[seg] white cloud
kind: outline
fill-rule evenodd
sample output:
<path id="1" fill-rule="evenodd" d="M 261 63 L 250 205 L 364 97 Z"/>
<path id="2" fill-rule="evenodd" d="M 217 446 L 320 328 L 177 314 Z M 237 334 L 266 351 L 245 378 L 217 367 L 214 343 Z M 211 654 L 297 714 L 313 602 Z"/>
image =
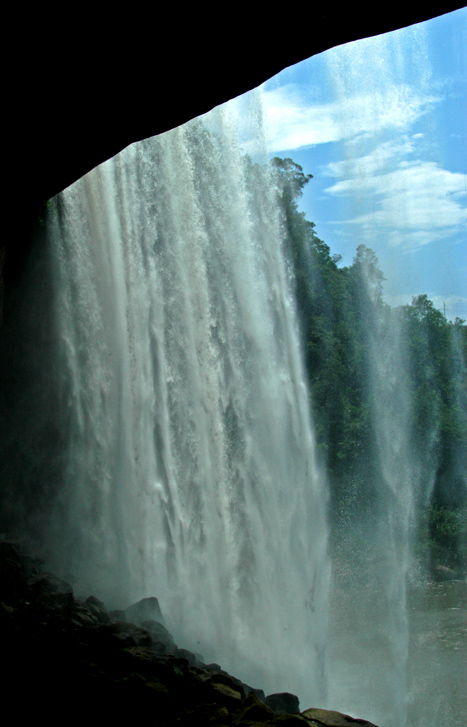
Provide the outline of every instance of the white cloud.
<path id="1" fill-rule="evenodd" d="M 408 85 L 391 85 L 371 93 L 358 93 L 350 96 L 338 97 L 332 103 L 320 104 L 311 103 L 306 100 L 306 88 L 294 85 L 287 85 L 271 90 L 262 89 L 262 100 L 264 112 L 264 121 L 268 145 L 271 152 L 291 150 L 305 146 L 356 138 L 362 135 L 375 135 L 386 129 L 407 130 L 439 100 L 432 96 L 420 96 Z"/>
<path id="2" fill-rule="evenodd" d="M 393 146 L 378 153 L 330 166 L 329 171 L 347 172 L 347 176 L 326 189 L 327 194 L 363 199 L 371 209 L 347 221 L 367 229 L 384 226 L 387 241 L 391 245 L 412 249 L 420 247 L 442 238 L 448 230 L 467 224 L 467 208 L 464 201 L 467 194 L 465 175 L 444 169 L 434 162 L 400 160 L 396 169 L 379 173 L 390 154 L 397 147 Z M 348 176 L 351 168 L 353 176 Z"/>
<path id="3" fill-rule="evenodd" d="M 455 318 L 456 315 L 460 317 L 460 313 L 463 311 L 465 317 L 465 312 L 467 309 L 467 298 L 457 295 L 444 296 L 436 294 L 427 295 L 432 301 L 438 310 L 446 311 L 446 317 L 451 318 Z"/>
<path id="4" fill-rule="evenodd" d="M 334 104 L 314 105 L 307 105 L 302 98 L 298 97 L 294 86 L 284 86 L 275 90 L 262 91 L 263 115 L 269 151 L 273 152 L 296 149 L 300 147 L 336 141 L 342 139 L 342 132 L 337 123 L 335 116 L 335 108 Z"/>
<path id="5" fill-rule="evenodd" d="M 364 234 L 383 227 L 386 241 L 392 246 L 413 250 L 442 239 L 467 223 L 467 208 L 465 202 L 467 188 L 465 175 L 444 169 L 436 162 L 423 160 L 427 151 L 425 134 L 413 130 L 413 125 L 443 99 L 425 89 L 419 91 L 406 84 L 395 84 L 382 77 L 380 85 L 373 79 L 370 92 L 362 92 L 358 86 L 350 84 L 332 102 L 318 104 L 307 101 L 307 87 L 292 84 L 269 90 L 263 86 L 261 92 L 265 133 L 268 147 L 271 152 L 287 151 L 306 146 L 342 141 L 346 143 L 347 158 L 327 164 L 321 172 L 336 179 L 324 192 L 329 195 L 345 198 L 354 206 L 355 214 L 347 222 L 360 227 Z"/>
<path id="6" fill-rule="evenodd" d="M 324 175 L 328 176 L 337 177 L 352 178 L 363 181 L 372 175 L 387 171 L 389 163 L 396 159 L 396 164 L 399 164 L 400 157 L 413 152 L 415 148 L 414 143 L 404 136 L 402 140 L 386 142 L 381 144 L 372 152 L 358 157 L 349 158 L 336 162 L 332 162 L 326 165 L 322 170 Z"/>
<path id="7" fill-rule="evenodd" d="M 385 302 L 389 304 L 392 307 L 399 307 L 405 305 L 410 305 L 414 296 L 414 295 L 404 293 L 393 295 L 384 292 L 383 294 Z"/>

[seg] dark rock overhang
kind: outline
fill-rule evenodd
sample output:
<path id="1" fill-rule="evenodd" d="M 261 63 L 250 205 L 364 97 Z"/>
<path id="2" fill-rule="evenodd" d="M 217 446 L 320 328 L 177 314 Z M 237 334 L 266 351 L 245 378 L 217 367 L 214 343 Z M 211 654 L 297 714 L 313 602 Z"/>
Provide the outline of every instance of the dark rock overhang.
<path id="1" fill-rule="evenodd" d="M 4 20 L 4 32 L 9 42 L 5 56 L 3 94 L 3 178 L 6 189 L 2 247 L 6 247 L 5 275 L 13 275 L 41 203 L 132 143 L 169 130 L 253 88 L 285 68 L 336 45 L 400 28 L 458 9 L 463 3 L 447 2 L 414 8 L 398 2 L 372 12 L 354 5 L 339 9 L 316 9 L 313 5 L 285 7 L 261 17 L 245 4 L 219 7 L 216 12 L 197 6 L 189 8 L 159 6 L 150 11 L 128 5 L 123 13 L 96 18 L 97 6 L 85 12 L 81 4 L 68 11 L 66 17 L 43 8 Z"/>
<path id="2" fill-rule="evenodd" d="M 258 85 L 284 68 L 338 44 L 400 28 L 461 7 L 463 3 L 445 2 L 414 8 L 405 3 L 391 4 L 373 13 L 353 5 L 347 9 L 312 10 L 313 5 L 285 9 L 268 17 L 250 18 L 251 9 L 237 5 L 218 7 L 217 15 L 197 7 L 189 16 L 179 8 L 167 13 L 167 8 L 149 16 L 130 8 L 126 14 L 97 23 L 93 15 L 71 17 L 67 23 L 53 13 L 29 19 L 29 29 L 25 34 L 23 26 L 11 28 L 14 41 L 4 73 L 6 80 L 4 148 L 9 168 L 7 182 L 33 199 L 47 199 L 132 142 L 166 131 Z"/>

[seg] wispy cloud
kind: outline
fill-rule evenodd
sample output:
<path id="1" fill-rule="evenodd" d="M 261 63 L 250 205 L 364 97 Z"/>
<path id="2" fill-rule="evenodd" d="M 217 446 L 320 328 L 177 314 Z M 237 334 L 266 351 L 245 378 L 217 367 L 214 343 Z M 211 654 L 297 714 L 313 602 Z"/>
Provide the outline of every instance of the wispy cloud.
<path id="1" fill-rule="evenodd" d="M 406 250 L 414 250 L 442 239 L 467 224 L 466 175 L 444 169 L 439 163 L 427 159 L 428 141 L 415 125 L 419 119 L 432 111 L 434 106 L 443 101 L 443 97 L 428 91 L 426 85 L 416 88 L 404 83 L 393 83 L 382 77 L 379 87 L 374 78 L 369 92 L 360 91 L 357 86 L 350 84 L 350 93 L 338 93 L 336 99 L 326 103 L 311 102 L 305 85 L 291 84 L 271 89 L 266 86 L 261 89 L 265 133 L 269 152 L 283 152 L 314 145 L 336 142 L 345 142 L 345 158 L 328 164 L 320 171 L 336 180 L 324 190 L 330 196 L 347 198 L 356 212 L 345 224 L 358 225 L 364 233 L 384 228 L 385 239 L 389 245 Z"/>
<path id="2" fill-rule="evenodd" d="M 402 158 L 414 152 L 416 148 L 414 140 L 423 137 L 422 133 L 410 137 L 404 136 L 396 140 L 381 143 L 369 153 L 347 158 L 339 161 L 329 163 L 321 170 L 323 175 L 337 178 L 352 179 L 357 180 L 357 186 L 360 181 L 365 182 L 370 176 L 387 171 L 390 165 L 399 164 Z"/>
<path id="3" fill-rule="evenodd" d="M 436 294 L 427 295 L 433 302 L 437 309 L 446 313 L 446 317 L 453 320 L 457 317 L 464 319 L 467 319 L 467 298 L 457 295 L 444 296 Z"/>
<path id="4" fill-rule="evenodd" d="M 389 129 L 407 130 L 440 99 L 433 96 L 421 96 L 407 85 L 391 85 L 373 93 L 360 93 L 346 97 L 340 97 L 331 103 L 315 104 L 306 100 L 306 91 L 303 87 L 291 84 L 272 90 L 262 89 L 262 98 L 265 129 L 269 148 L 271 152 L 285 151 L 307 146 L 350 139 L 369 134 L 373 135 Z"/>
<path id="5" fill-rule="evenodd" d="M 447 171 L 435 162 L 415 160 L 411 162 L 401 159 L 394 170 L 384 172 L 382 161 L 396 148 L 392 146 L 374 154 L 336 164 L 330 165 L 329 173 L 345 173 L 345 178 L 339 180 L 325 190 L 328 194 L 336 196 L 362 197 L 372 205 L 370 210 L 347 221 L 365 228 L 385 227 L 388 231 L 387 240 L 393 247 L 402 245 L 406 248 L 417 248 L 441 238 L 448 230 L 467 224 L 467 208 L 465 202 L 467 195 L 465 174 Z M 399 151 L 403 150 L 404 145 L 400 145 Z"/>

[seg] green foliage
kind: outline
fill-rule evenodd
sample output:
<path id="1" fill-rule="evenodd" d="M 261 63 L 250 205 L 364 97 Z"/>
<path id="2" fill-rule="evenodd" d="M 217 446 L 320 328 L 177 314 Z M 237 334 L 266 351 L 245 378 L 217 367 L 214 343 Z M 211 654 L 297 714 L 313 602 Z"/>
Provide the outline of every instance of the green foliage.
<path id="1" fill-rule="evenodd" d="M 275 158 L 271 162 L 282 212 L 286 248 L 292 272 L 305 360 L 317 428 L 318 450 L 329 472 L 331 488 L 331 515 L 338 516 L 348 501 L 350 482 L 353 488 L 352 497 L 358 508 L 368 502 L 382 478 L 382 473 L 375 471 L 375 440 L 371 418 L 372 404 L 369 391 L 371 346 L 370 320 L 378 323 L 381 340 L 387 336 L 391 323 L 397 320 L 402 331 L 405 348 L 404 374 L 410 395 L 410 446 L 421 453 L 430 447 L 438 453 L 433 494 L 433 520 L 429 530 L 434 548 L 445 547 L 451 533 L 450 547 L 458 554 L 465 520 L 467 456 L 467 328 L 464 321 L 448 322 L 426 294 L 414 297 L 411 304 L 392 310 L 383 300 L 384 277 L 374 250 L 359 244 L 351 266 L 339 267 L 340 257 L 332 254 L 329 246 L 317 236 L 314 225 L 298 209 L 297 201 L 312 177 L 290 159 Z"/>
<path id="2" fill-rule="evenodd" d="M 304 187 L 312 177 L 312 174 L 304 175 L 302 167 L 289 158 L 283 159 L 275 157 L 271 160 L 271 164 L 275 172 L 278 186 L 279 192 L 286 204 L 292 205 L 296 210 L 296 199 L 302 196 Z"/>
<path id="3" fill-rule="evenodd" d="M 433 565 L 444 565 L 455 569 L 462 568 L 467 560 L 467 507 L 443 507 L 432 505 L 421 522 L 424 529 L 427 540 L 425 544 L 425 550 L 429 550 Z"/>

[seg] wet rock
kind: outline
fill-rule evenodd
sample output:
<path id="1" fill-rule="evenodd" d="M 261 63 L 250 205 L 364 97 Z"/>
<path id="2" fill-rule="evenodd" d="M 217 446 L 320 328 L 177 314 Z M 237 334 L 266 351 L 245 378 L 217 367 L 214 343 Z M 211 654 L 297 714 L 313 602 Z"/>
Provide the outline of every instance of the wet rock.
<path id="1" fill-rule="evenodd" d="M 273 719 L 267 723 L 272 727 L 309 727 L 310 723 L 305 720 L 301 715 L 280 713 L 275 715 Z"/>
<path id="2" fill-rule="evenodd" d="M 154 654 L 161 655 L 173 655 L 173 651 L 165 644 L 161 642 L 157 641 L 152 641 L 151 646 L 151 648 Z"/>
<path id="3" fill-rule="evenodd" d="M 164 622 L 161 610 L 157 598 L 153 597 L 145 598 L 125 609 L 125 616 L 127 621 L 140 625 L 143 621 L 150 620 L 154 620 L 160 623 Z"/>
<path id="4" fill-rule="evenodd" d="M 75 602 L 74 606 L 69 615 L 70 620 L 76 625 L 91 628 L 97 628 L 99 624 L 98 619 L 86 603 L 77 601 L 79 602 Z"/>
<path id="5" fill-rule="evenodd" d="M 118 622 L 101 628 L 108 634 L 112 636 L 120 642 L 124 647 L 137 646 L 143 646 L 150 647 L 153 641 L 150 633 L 146 630 L 132 623 L 124 622 Z"/>
<path id="6" fill-rule="evenodd" d="M 296 714 L 300 712 L 299 705 L 299 700 L 297 696 L 287 692 L 277 693 L 269 695 L 265 698 L 265 703 L 276 713 Z"/>
<path id="7" fill-rule="evenodd" d="M 216 726 L 230 724 L 229 710 L 225 707 L 217 704 L 204 704 L 202 705 L 197 705 L 190 714 L 193 718 L 193 724 L 197 724 L 201 725 L 212 724 Z"/>
<path id="8" fill-rule="evenodd" d="M 263 702 L 265 703 L 265 694 L 264 690 L 258 688 L 252 687 L 243 682 L 239 682 L 243 685 L 244 693 L 247 695 L 253 694 L 259 699 Z"/>
<path id="9" fill-rule="evenodd" d="M 27 581 L 28 586 L 43 603 L 49 607 L 56 607 L 71 606 L 74 602 L 72 586 L 51 573 L 38 573 Z"/>
<path id="10" fill-rule="evenodd" d="M 174 651 L 174 656 L 181 658 L 186 660 L 190 666 L 198 666 L 198 661 L 194 653 L 188 650 L 181 648 L 176 648 Z"/>
<path id="11" fill-rule="evenodd" d="M 2 540 L 0 543 L 0 600 L 3 594 L 7 594 L 10 599 L 13 595 L 16 598 L 24 597 L 27 589 L 27 580 L 40 572 L 40 561 L 24 553 L 17 542 Z"/>
<path id="12" fill-rule="evenodd" d="M 200 724 L 216 727 L 303 727 L 307 725 L 326 727 L 373 726 L 364 721 L 321 710 L 308 710 L 301 716 L 291 711 L 298 710 L 298 699 L 288 693 L 269 695 L 266 705 L 263 690 L 253 688 L 222 670 L 219 664 L 204 665 L 200 656 L 176 645 L 171 634 L 157 618 L 143 618 L 161 612 L 156 599 L 145 599 L 123 612 L 107 612 L 105 605 L 92 595 L 85 600 L 74 599 L 71 585 L 50 573 L 42 572 L 36 559 L 27 559 L 15 544 L 0 542 L 0 637 L 2 641 L 2 657 L 8 668 L 3 678 L 2 686 L 5 694 L 14 694 L 24 687 L 25 664 L 34 678 L 27 682 L 28 700 L 21 707 L 21 721 L 25 723 L 45 717 L 51 725 L 63 722 L 63 715 L 54 721 L 47 708 L 59 693 L 63 703 L 73 705 L 73 721 L 87 723 L 91 714 L 92 721 L 122 724 L 133 721 L 137 704 L 138 722 L 167 727 Z"/>
<path id="13" fill-rule="evenodd" d="M 85 602 L 90 611 L 96 619 L 99 624 L 108 624 L 110 620 L 109 614 L 106 608 L 104 603 L 94 596 L 89 596 Z"/>
<path id="14" fill-rule="evenodd" d="M 244 721 L 257 723 L 265 722 L 272 719 L 275 715 L 274 711 L 269 707 L 254 694 L 250 693 L 248 697 L 244 701 L 243 705 L 243 710 L 240 715 L 239 721 Z"/>
<path id="15" fill-rule="evenodd" d="M 264 702 L 265 698 L 265 694 L 263 690 L 251 686 L 224 671 L 220 665 L 216 663 L 204 664 L 200 661 L 197 666 L 201 666 L 206 671 L 225 676 L 246 696 L 251 693 L 255 695 Z"/>
<path id="16" fill-rule="evenodd" d="M 209 680 L 209 685 L 222 695 L 230 700 L 233 700 L 240 703 L 245 697 L 244 691 L 239 680 L 236 680 L 226 673 L 218 673 L 212 675 Z"/>
<path id="17" fill-rule="evenodd" d="M 154 640 L 162 643 L 173 650 L 178 649 L 174 641 L 173 637 L 163 624 L 153 619 L 149 619 L 141 622 L 141 626 L 145 629 L 150 632 Z"/>
<path id="18" fill-rule="evenodd" d="M 318 727 L 376 727 L 374 724 L 362 719 L 354 718 L 348 715 L 343 714 L 339 712 L 320 709 L 310 708 L 300 714 L 312 725 L 316 725 Z"/>
<path id="19" fill-rule="evenodd" d="M 126 622 L 126 618 L 125 611 L 123 610 L 119 610 L 116 609 L 109 611 L 109 623 L 113 624 L 114 623 Z"/>

